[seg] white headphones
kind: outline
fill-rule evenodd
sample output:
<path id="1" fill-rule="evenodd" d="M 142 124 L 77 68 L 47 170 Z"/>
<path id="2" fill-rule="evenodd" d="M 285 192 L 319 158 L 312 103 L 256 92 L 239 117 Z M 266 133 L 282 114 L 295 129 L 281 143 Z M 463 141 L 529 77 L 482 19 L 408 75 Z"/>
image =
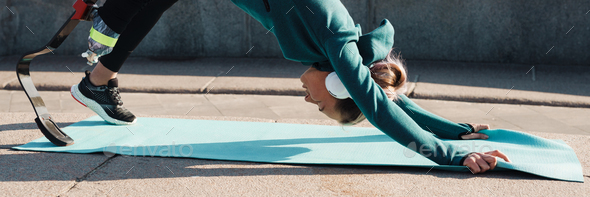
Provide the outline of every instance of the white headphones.
<path id="1" fill-rule="evenodd" d="M 331 72 L 326 78 L 325 80 L 325 84 L 328 91 L 332 96 L 338 99 L 343 99 L 350 98 L 350 95 L 336 73 L 335 72 Z"/>

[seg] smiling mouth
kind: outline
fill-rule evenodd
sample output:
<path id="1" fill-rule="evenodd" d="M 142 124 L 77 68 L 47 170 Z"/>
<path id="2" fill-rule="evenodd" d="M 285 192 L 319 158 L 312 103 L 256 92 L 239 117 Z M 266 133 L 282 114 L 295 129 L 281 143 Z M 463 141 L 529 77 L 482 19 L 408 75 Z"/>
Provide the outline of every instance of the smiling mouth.
<path id="1" fill-rule="evenodd" d="M 304 83 L 302 86 L 303 89 L 304 87 L 306 95 L 304 98 L 305 101 L 310 102 L 311 102 L 310 99 L 310 95 L 306 86 L 305 85 Z"/>
<path id="2" fill-rule="evenodd" d="M 316 104 L 320 103 L 311 98 L 311 96 L 309 92 L 309 90 L 305 84 L 304 84 L 301 86 L 305 89 L 306 95 L 304 98 L 305 101 L 311 103 Z"/>
<path id="3" fill-rule="evenodd" d="M 310 103 L 317 104 L 317 102 L 311 98 L 311 97 L 310 93 L 306 90 L 306 96 L 304 98 L 305 101 Z"/>

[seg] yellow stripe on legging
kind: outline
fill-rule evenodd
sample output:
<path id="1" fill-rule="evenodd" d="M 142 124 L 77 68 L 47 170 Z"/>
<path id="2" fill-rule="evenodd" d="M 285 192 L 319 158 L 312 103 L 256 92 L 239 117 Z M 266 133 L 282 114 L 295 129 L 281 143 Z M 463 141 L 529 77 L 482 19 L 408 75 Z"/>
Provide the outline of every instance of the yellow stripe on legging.
<path id="1" fill-rule="evenodd" d="M 118 38 L 114 38 L 107 36 L 96 30 L 92 27 L 90 31 L 90 37 L 96 41 L 106 46 L 110 47 L 114 47 L 116 43 L 118 40 Z"/>

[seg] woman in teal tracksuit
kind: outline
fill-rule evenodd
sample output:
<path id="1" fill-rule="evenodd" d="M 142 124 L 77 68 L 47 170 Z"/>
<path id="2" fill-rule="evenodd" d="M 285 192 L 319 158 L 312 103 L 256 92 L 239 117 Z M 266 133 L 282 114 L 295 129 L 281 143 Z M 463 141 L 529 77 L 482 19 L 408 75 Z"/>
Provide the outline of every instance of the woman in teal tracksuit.
<path id="1" fill-rule="evenodd" d="M 483 153 L 471 153 L 465 150 L 461 150 L 435 137 L 450 139 L 487 139 L 485 134 L 471 133 L 488 128 L 481 125 L 459 124 L 451 122 L 421 109 L 402 94 L 398 95 L 394 93 L 402 88 L 406 81 L 406 73 L 399 59 L 389 54 L 393 44 L 394 29 L 388 20 L 383 20 L 377 29 L 368 34 L 362 35 L 360 27 L 355 25 L 348 12 L 339 0 L 231 0 L 237 5 L 261 23 L 268 30 L 276 35 L 285 58 L 312 66 L 300 77 L 307 94 L 304 100 L 318 105 L 320 111 L 342 123 L 355 123 L 365 118 L 376 127 L 399 143 L 413 149 L 424 156 L 441 165 L 466 165 L 475 173 L 484 172 L 495 167 L 497 160 L 495 155 L 509 161 L 507 157 L 498 151 Z M 91 74 L 88 71 L 86 77 L 79 84 L 72 87 L 72 95 L 80 102 L 90 107 L 108 122 L 115 124 L 134 124 L 135 116 L 123 107 L 118 93 L 116 75 L 118 70 L 129 55 L 158 20 L 162 13 L 176 2 L 175 0 L 149 0 L 133 1 L 118 0 L 107 2 L 94 16 L 94 28 L 101 34 L 111 37 L 113 47 L 90 35 L 89 50 L 102 55 L 113 52 L 102 58 Z M 112 98 L 105 101 L 93 96 L 102 90 L 105 96 L 100 98 Z M 95 89 L 92 93 L 88 92 L 91 88 Z M 116 40 L 120 33 L 120 40 Z"/>
<path id="2" fill-rule="evenodd" d="M 406 97 L 401 94 L 393 103 L 388 96 L 390 89 L 386 91 L 373 80 L 371 71 L 367 65 L 377 64 L 387 57 L 393 45 L 393 38 L 394 30 L 388 20 L 383 20 L 377 29 L 366 35 L 362 35 L 359 26 L 355 25 L 347 10 L 339 0 L 231 0 L 235 4 L 257 20 L 268 30 L 274 33 L 279 43 L 285 58 L 313 66 L 301 77 L 308 94 L 306 101 L 317 104 L 321 111 L 332 118 L 338 119 L 337 109 L 327 96 L 322 98 L 326 93 L 323 81 L 330 72 L 335 71 L 354 102 L 369 122 L 396 141 L 405 146 L 429 148 L 432 152 L 422 154 L 436 163 L 443 165 L 466 165 L 475 173 L 493 169 L 497 161 L 495 155 L 509 161 L 506 156 L 498 151 L 471 154 L 436 138 L 428 130 L 441 137 L 452 139 L 460 139 L 461 134 L 476 130 L 469 125 L 450 122 L 425 111 L 414 104 Z M 405 77 L 400 78 L 405 82 Z"/>

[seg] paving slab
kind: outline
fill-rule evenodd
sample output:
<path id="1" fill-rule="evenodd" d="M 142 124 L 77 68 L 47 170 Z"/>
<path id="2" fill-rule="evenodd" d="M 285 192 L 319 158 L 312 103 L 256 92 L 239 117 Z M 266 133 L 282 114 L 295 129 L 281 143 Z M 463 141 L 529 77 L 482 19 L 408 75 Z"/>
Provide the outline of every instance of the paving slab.
<path id="1" fill-rule="evenodd" d="M 411 80 L 415 79 L 416 74 L 419 76 L 419 82 L 454 85 L 464 86 L 506 89 L 551 93 L 584 96 L 590 96 L 589 90 L 590 86 L 587 82 L 590 78 L 590 66 L 563 66 L 541 65 L 513 64 L 487 63 L 464 62 L 442 61 L 416 61 L 408 60 L 407 63 L 409 75 Z M 505 95 L 505 91 L 500 95 Z"/>
<path id="2" fill-rule="evenodd" d="M 517 90 L 511 90 L 511 88 L 500 88 L 478 87 L 458 85 L 442 84 L 422 82 L 418 82 L 411 96 L 413 98 L 462 101 L 473 102 L 518 104 L 546 105 L 551 106 L 590 107 L 590 97 L 588 96 L 571 95 L 558 93 L 550 93 L 533 91 Z"/>
<path id="3" fill-rule="evenodd" d="M 11 95 L 10 106 L 10 112 L 34 112 L 31 104 L 24 91 L 13 91 Z M 44 98 L 43 100 L 46 106 L 49 111 L 60 112 L 61 109 L 59 92 L 47 91 L 43 91 L 45 92 L 40 92 L 41 97 Z"/>
<path id="4" fill-rule="evenodd" d="M 1 87 L 4 87 L 9 83 L 13 81 L 17 80 L 17 76 L 15 71 L 0 71 L 0 83 Z"/>
<path id="5" fill-rule="evenodd" d="M 198 93 L 202 92 L 206 84 L 214 79 L 216 77 L 198 76 L 176 76 L 154 75 L 141 75 L 119 74 L 118 77 L 119 78 L 120 90 L 124 92 L 140 92 L 163 93 Z M 62 72 L 32 72 L 31 77 L 34 81 L 38 90 L 51 91 L 68 91 L 72 85 L 78 84 L 85 75 L 83 72 L 74 72 L 70 73 Z M 16 90 L 22 90 L 21 86 L 18 80 L 13 80 L 4 86 L 5 89 Z"/>
<path id="6" fill-rule="evenodd" d="M 587 82 L 590 78 L 590 66 L 562 66 L 540 65 L 506 64 L 439 61 L 411 61 L 407 63 L 410 80 L 418 79 L 418 83 L 412 96 L 416 98 L 477 102 L 544 105 L 555 106 L 589 107 L 590 103 L 590 86 Z"/>
<path id="7" fill-rule="evenodd" d="M 489 103 L 475 103 L 451 101 L 427 100 L 423 99 L 411 99 L 416 103 L 421 106 L 426 110 L 455 122 L 466 122 L 488 124 L 493 128 L 512 129 L 512 130 L 525 131 L 587 135 L 590 134 L 590 128 L 578 128 L 580 122 L 576 121 L 567 121 L 569 117 L 578 117 L 590 113 L 590 109 L 584 108 L 554 107 L 527 105 L 516 105 Z M 557 113 L 553 114 L 552 111 L 561 112 L 561 116 Z M 571 112 L 570 116 L 565 112 Z"/>
<path id="8" fill-rule="evenodd" d="M 34 113 L 0 113 L 0 159 L 0 187 L 3 191 L 1 196 L 55 196 L 67 190 L 75 184 L 77 179 L 82 177 L 108 159 L 105 156 L 92 154 L 84 155 L 43 153 L 37 152 L 29 152 L 10 150 L 11 147 L 27 143 L 32 140 L 43 137 L 33 120 L 35 117 Z M 53 114 L 53 117 L 59 121 L 58 125 L 63 127 L 86 118 L 91 115 L 69 114 Z"/>
<path id="9" fill-rule="evenodd" d="M 255 98 L 247 96 L 239 95 L 207 95 L 206 97 L 220 112 L 222 114 L 226 116 L 245 117 L 256 117 L 274 119 L 279 119 L 280 117 L 270 109 L 262 102 Z"/>
<path id="10" fill-rule="evenodd" d="M 590 192 L 589 183 L 578 183 L 550 180 L 521 172 L 493 172 L 476 175 L 464 173 L 441 171 L 424 168 L 348 166 L 290 165 L 191 159 L 116 156 L 61 195 L 66 196 L 111 195 L 115 196 L 128 195 L 157 196 L 220 195 L 254 195 L 259 196 L 296 195 L 333 196 L 337 195 L 356 196 L 407 196 L 472 195 L 501 196 L 578 195 Z M 542 137 L 562 139 L 575 149 L 587 175 L 590 167 L 590 152 L 585 146 L 590 140 L 590 136 L 541 133 L 531 133 Z M 253 121 L 272 122 L 273 119 L 231 118 L 235 121 Z M 325 124 L 324 121 L 306 120 L 310 124 Z M 227 120 L 227 117 L 208 117 L 219 120 Z M 174 118 L 179 116 L 157 116 Z M 590 181 L 589 175 L 584 181 Z"/>
<path id="11" fill-rule="evenodd" d="M 12 91 L 0 91 L 0 112 L 8 112 L 10 108 L 10 103 L 12 96 Z"/>
<path id="12" fill-rule="evenodd" d="M 224 76 L 216 79 L 210 84 L 205 92 L 216 94 L 248 94 L 271 95 L 291 95 L 304 96 L 306 95 L 305 91 L 302 87 L 302 82 L 297 78 L 278 78 L 256 77 L 238 77 Z"/>
<path id="13" fill-rule="evenodd" d="M 558 108 L 546 106 L 540 107 L 530 107 L 531 110 L 538 112 L 548 117 L 559 121 L 569 125 L 576 126 L 581 126 L 590 125 L 589 119 L 590 115 L 590 110 L 582 108 Z M 586 131 L 590 131 L 590 127 L 586 127 Z"/>
<path id="14" fill-rule="evenodd" d="M 200 94 L 158 94 L 156 97 L 160 103 L 166 111 L 164 115 L 177 115 L 200 116 L 223 116 L 219 110 L 210 102 L 207 99 L 204 95 Z"/>
<path id="15" fill-rule="evenodd" d="M 120 85 L 123 92 L 139 92 L 162 93 L 200 93 L 204 91 L 206 84 L 215 79 L 215 77 L 201 76 L 173 76 L 151 75 L 136 75 L 122 74 L 118 76 Z"/>

